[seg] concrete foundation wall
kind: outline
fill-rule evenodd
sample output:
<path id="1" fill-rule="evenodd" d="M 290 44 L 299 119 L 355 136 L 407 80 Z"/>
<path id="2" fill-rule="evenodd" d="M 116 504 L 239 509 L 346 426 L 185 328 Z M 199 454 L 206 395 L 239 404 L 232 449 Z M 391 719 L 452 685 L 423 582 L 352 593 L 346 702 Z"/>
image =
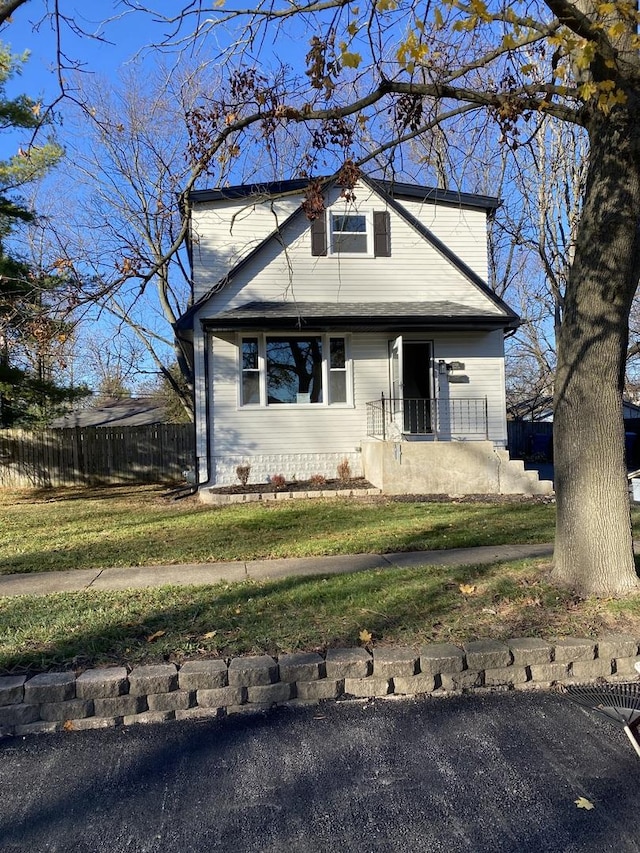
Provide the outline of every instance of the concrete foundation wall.
<path id="1" fill-rule="evenodd" d="M 362 443 L 362 461 L 364 477 L 385 494 L 545 494 L 551 492 L 551 484 L 539 482 L 536 473 L 525 471 L 522 461 L 510 460 L 507 451 L 495 448 L 491 441 L 456 442 L 385 441 L 368 440 Z"/>

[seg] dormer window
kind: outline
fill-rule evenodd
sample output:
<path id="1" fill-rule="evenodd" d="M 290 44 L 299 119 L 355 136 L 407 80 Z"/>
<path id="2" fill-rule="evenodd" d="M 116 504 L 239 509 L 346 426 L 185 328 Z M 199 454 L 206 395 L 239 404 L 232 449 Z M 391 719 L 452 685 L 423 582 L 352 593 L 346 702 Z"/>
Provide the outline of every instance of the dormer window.
<path id="1" fill-rule="evenodd" d="M 331 229 L 331 254 L 366 254 L 368 250 L 368 229 L 367 217 L 363 214 L 338 214 L 330 213 Z"/>
<path id="2" fill-rule="evenodd" d="M 317 257 L 331 255 L 353 257 L 391 257 L 390 218 L 388 211 L 337 213 L 330 210 L 327 216 L 320 216 L 311 222 L 311 235 L 312 255 Z"/>

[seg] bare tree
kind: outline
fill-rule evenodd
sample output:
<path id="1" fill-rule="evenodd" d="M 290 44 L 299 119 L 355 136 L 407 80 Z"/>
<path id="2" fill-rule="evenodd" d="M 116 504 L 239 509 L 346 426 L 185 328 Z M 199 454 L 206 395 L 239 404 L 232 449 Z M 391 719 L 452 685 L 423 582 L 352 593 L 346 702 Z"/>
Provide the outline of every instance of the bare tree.
<path id="1" fill-rule="evenodd" d="M 229 86 L 191 114 L 193 170 L 184 185 L 183 208 L 189 213 L 189 191 L 200 177 L 234 161 L 252 140 L 269 138 L 276 129 L 295 123 L 309 129 L 310 149 L 334 152 L 336 161 L 348 159 L 362 165 L 450 121 L 481 115 L 499 127 L 504 145 L 513 145 L 534 131 L 543 115 L 583 128 L 588 139 L 587 172 L 573 258 L 566 282 L 558 340 L 555 392 L 555 443 L 557 518 L 554 578 L 587 593 L 621 593 L 637 586 L 624 459 L 624 435 L 621 404 L 628 341 L 629 315 L 640 272 L 640 62 L 637 29 L 640 19 L 635 0 L 515 0 L 387 0 L 356 6 L 344 0 L 312 0 L 306 4 L 260 5 L 243 9 L 206 8 L 199 2 L 184 3 L 169 17 L 137 0 L 121 0 L 124 7 L 165 20 L 167 48 L 216 51 L 229 76 Z M 286 68 L 271 74 L 260 53 L 298 42 L 304 37 L 310 39 L 304 75 Z M 138 273 L 139 282 L 149 281 L 183 241 L 184 229 L 151 268 Z"/>
<path id="2" fill-rule="evenodd" d="M 56 252 L 85 279 L 84 298 L 115 318 L 117 325 L 128 328 L 144 347 L 158 374 L 172 387 L 186 411 L 192 415 L 192 364 L 173 334 L 172 325 L 187 308 L 191 294 L 188 264 L 176 238 L 182 227 L 179 191 L 191 172 L 186 153 L 188 140 L 185 118 L 202 89 L 212 82 L 202 69 L 182 74 L 157 67 L 155 75 L 143 75 L 136 66 L 130 68 L 116 87 L 104 81 L 79 80 L 75 91 L 84 108 L 74 115 L 76 135 L 82 143 L 74 143 L 72 133 L 64 169 L 71 192 L 65 195 L 65 206 L 75 197 L 74 210 L 56 218 L 60 224 L 55 230 Z M 178 363 L 183 381 L 168 367 Z M 148 280 L 138 278 L 140 272 L 155 271 Z"/>

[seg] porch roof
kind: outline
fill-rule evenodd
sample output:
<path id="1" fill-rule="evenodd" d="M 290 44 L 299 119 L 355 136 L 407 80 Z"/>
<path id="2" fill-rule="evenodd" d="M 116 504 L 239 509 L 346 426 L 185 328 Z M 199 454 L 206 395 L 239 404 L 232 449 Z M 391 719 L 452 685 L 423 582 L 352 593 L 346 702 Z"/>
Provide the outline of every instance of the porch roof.
<path id="1" fill-rule="evenodd" d="M 358 331 L 390 331 L 415 330 L 426 331 L 442 329 L 461 330 L 480 330 L 515 329 L 520 324 L 517 315 L 480 310 L 475 307 L 447 301 L 420 302 L 348 303 L 253 301 L 202 320 L 202 328 L 208 331 L 218 331 L 249 329 L 293 329 L 309 331 L 351 330 Z"/>

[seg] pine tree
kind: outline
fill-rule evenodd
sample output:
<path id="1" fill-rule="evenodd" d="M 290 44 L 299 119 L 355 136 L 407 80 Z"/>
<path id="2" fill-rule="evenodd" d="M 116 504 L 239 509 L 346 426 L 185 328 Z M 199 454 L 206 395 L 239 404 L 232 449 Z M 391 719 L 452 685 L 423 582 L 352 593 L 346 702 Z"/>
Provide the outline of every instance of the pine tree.
<path id="1" fill-rule="evenodd" d="M 55 369 L 50 356 L 68 334 L 69 325 L 61 310 L 60 294 L 66 290 L 68 283 L 60 272 L 36 270 L 7 246 L 18 230 L 34 220 L 35 215 L 18 195 L 21 188 L 43 176 L 63 155 L 62 149 L 52 139 L 41 145 L 21 148 L 8 160 L 0 161 L 0 427 L 38 423 L 50 418 L 71 401 L 86 393 L 86 389 L 71 389 L 57 383 L 54 378 Z M 20 129 L 33 132 L 41 128 L 41 105 L 24 95 L 11 99 L 5 94 L 8 81 L 17 74 L 27 57 L 12 54 L 8 46 L 0 43 L 0 130 L 9 133 Z"/>

